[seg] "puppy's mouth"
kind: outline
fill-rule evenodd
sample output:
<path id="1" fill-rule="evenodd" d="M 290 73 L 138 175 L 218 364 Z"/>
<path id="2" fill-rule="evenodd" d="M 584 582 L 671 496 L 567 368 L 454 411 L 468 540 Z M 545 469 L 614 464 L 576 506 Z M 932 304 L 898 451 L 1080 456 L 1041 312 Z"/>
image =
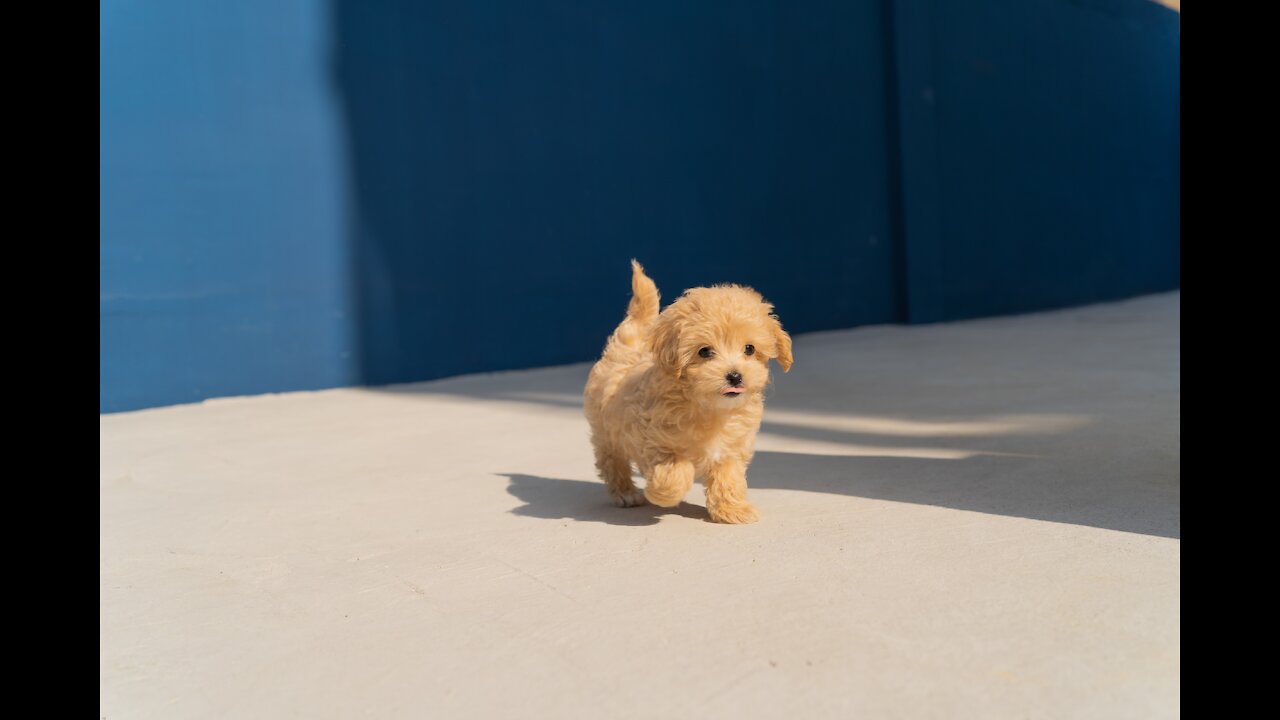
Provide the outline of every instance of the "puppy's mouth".
<path id="1" fill-rule="evenodd" d="M 722 388 L 720 392 L 722 396 L 730 397 L 745 393 L 746 388 L 741 386 L 732 386 L 728 387 Z"/>

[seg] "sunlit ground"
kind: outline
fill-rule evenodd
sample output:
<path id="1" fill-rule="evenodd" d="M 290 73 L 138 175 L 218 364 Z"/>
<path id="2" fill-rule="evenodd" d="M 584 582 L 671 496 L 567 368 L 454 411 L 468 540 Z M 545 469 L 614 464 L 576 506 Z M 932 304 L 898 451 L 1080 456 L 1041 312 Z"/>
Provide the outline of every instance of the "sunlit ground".
<path id="1" fill-rule="evenodd" d="M 468 377 L 418 385 L 237 398 L 100 418 L 100 714 L 106 717 L 762 717 L 1173 717 L 1179 715 L 1180 523 L 1179 295 L 1175 293 L 1059 312 L 919 327 L 880 327 L 796 336 L 793 371 L 775 378 L 748 483 L 762 521 L 743 527 L 710 523 L 697 487 L 678 508 L 613 508 L 595 474 L 580 397 L 588 365 Z"/>

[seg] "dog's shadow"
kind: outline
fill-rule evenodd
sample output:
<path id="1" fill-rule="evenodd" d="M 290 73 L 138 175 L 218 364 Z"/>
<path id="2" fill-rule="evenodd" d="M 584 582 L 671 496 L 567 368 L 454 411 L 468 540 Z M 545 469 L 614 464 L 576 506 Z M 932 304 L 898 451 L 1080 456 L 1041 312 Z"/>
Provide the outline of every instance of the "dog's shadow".
<path id="1" fill-rule="evenodd" d="M 627 508 L 619 508 L 610 502 L 603 483 L 576 480 L 556 479 L 517 473 L 499 473 L 509 480 L 508 492 L 526 504 L 510 511 L 516 515 L 556 520 L 572 520 L 582 522 L 597 522 L 626 526 L 643 526 L 655 524 L 664 516 L 678 516 L 693 519 L 710 521 L 706 508 L 685 502 L 673 508 L 663 508 L 648 504 Z"/>
<path id="2" fill-rule="evenodd" d="M 1145 472 L 1120 475 L 1105 472 L 1086 475 L 1066 484 L 1061 480 L 1079 460 L 1073 456 L 1051 457 L 1036 455 L 977 455 L 962 459 L 836 456 L 763 451 L 756 454 L 748 482 L 753 489 L 794 490 L 951 508 L 966 511 L 1096 527 L 1162 537 L 1180 538 L 1179 503 L 1176 458 L 1168 456 Z M 508 492 L 525 504 L 510 511 L 521 516 L 633 526 L 651 525 L 667 514 L 710 522 L 706 508 L 686 501 L 674 509 L 646 505 L 623 509 L 612 505 L 601 482 L 540 477 L 526 474 L 502 473 L 509 481 Z"/>

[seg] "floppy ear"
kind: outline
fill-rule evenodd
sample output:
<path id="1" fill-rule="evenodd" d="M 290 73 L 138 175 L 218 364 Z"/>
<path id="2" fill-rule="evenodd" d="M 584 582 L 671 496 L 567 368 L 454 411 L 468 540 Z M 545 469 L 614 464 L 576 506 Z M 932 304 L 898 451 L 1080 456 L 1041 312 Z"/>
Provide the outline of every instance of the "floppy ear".
<path id="1" fill-rule="evenodd" d="M 776 315 L 770 314 L 771 324 L 773 328 L 777 353 L 775 358 L 782 368 L 784 372 L 788 372 L 793 363 L 792 346 L 792 342 L 790 336 L 783 328 Z"/>
<path id="2" fill-rule="evenodd" d="M 652 326 L 650 337 L 650 345 L 657 364 L 677 378 L 682 376 L 684 362 L 681 356 L 679 324 L 676 311 L 670 309 L 660 315 Z"/>

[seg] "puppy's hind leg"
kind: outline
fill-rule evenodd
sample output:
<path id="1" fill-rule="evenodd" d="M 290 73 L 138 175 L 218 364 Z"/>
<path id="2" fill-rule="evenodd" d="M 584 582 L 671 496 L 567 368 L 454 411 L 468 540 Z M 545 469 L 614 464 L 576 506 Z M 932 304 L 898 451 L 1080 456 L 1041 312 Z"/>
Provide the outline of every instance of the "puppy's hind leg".
<path id="1" fill-rule="evenodd" d="M 620 507 L 631 507 L 641 505 L 645 502 L 643 492 L 635 486 L 631 476 L 631 464 L 623 454 L 597 443 L 595 449 L 596 466 L 601 478 L 606 484 L 608 493 L 614 504 Z"/>

